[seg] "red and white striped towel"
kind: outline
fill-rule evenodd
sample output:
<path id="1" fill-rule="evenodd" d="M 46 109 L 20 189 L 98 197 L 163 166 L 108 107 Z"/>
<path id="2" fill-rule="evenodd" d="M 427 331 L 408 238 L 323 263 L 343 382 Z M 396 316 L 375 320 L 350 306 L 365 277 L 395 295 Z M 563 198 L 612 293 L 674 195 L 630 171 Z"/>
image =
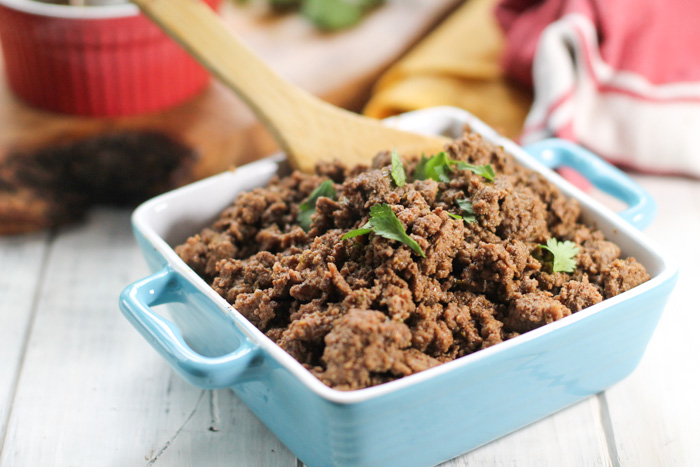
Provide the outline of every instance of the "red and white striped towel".
<path id="1" fill-rule="evenodd" d="M 505 32 L 507 43 L 504 58 L 504 66 L 509 76 L 525 84 L 533 86 L 535 99 L 527 119 L 521 141 L 525 144 L 550 136 L 557 136 L 577 142 L 612 162 L 621 166 L 658 174 L 681 174 L 700 178 L 700 2 L 696 0 L 501 0 L 495 13 Z"/>

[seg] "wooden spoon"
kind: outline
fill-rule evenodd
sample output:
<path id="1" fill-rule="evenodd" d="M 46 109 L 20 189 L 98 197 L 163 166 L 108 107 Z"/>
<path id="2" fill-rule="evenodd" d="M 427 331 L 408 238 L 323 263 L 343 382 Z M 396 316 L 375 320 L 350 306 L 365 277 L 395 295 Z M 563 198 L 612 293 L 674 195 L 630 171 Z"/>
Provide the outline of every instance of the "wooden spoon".
<path id="1" fill-rule="evenodd" d="M 396 149 L 399 153 L 428 154 L 441 150 L 450 140 L 443 137 L 425 136 L 401 131 L 384 126 L 380 121 L 364 117 L 328 104 L 283 80 L 234 37 L 215 12 L 199 0 L 131 0 L 168 34 L 188 50 L 190 54 L 244 100 L 276 140 L 294 167 L 307 172 L 312 172 L 316 161 L 338 159 L 350 166 L 360 163 L 367 163 L 378 151 Z M 305 66 L 301 60 L 299 66 Z"/>

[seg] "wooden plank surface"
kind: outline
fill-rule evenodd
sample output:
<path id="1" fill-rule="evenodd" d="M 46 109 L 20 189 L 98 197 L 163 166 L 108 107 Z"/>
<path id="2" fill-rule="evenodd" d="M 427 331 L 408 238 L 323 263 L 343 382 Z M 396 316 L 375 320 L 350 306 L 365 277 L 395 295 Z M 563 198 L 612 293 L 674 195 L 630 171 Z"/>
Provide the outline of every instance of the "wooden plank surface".
<path id="1" fill-rule="evenodd" d="M 605 432 L 601 419 L 601 409 L 598 397 L 591 397 L 575 405 L 442 465 L 446 467 L 507 466 L 533 465 L 567 467 L 611 465 Z"/>
<path id="2" fill-rule="evenodd" d="M 32 323 L 37 298 L 35 293 L 41 282 L 46 250 L 50 237 L 46 233 L 16 238 L 0 238 L 0 437 L 1 441 L 4 435 L 7 421 L 15 392 L 16 385 L 24 354 L 25 343 Z"/>
<path id="3" fill-rule="evenodd" d="M 297 459 L 228 391 L 202 391 L 181 381 L 118 312 L 118 294 L 130 281 L 149 274 L 131 235 L 127 211 L 100 210 L 95 212 L 85 226 L 61 232 L 52 243 L 42 281 L 36 288 L 39 295 L 32 333 L 29 339 L 0 461 L 3 466 L 34 466 L 155 465 L 229 465 L 233 458 L 241 466 L 267 465 L 295 467 Z"/>
<path id="4" fill-rule="evenodd" d="M 636 177 L 637 181 L 645 187 L 658 202 L 660 207 L 657 218 L 647 231 L 650 237 L 658 242 L 676 261 L 680 270 L 679 280 L 640 365 L 632 375 L 606 392 L 618 459 L 614 465 L 631 466 L 643 465 L 656 466 L 700 466 L 700 340 L 696 334 L 700 326 L 700 305 L 697 294 L 700 289 L 700 251 L 694 243 L 700 236 L 700 182 L 676 178 Z"/>

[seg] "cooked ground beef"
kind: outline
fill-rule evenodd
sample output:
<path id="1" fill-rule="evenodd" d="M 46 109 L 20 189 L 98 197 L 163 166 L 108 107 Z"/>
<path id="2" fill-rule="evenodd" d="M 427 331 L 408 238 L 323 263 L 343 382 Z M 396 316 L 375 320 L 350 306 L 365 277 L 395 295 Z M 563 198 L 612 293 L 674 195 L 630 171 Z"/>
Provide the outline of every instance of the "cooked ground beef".
<path id="1" fill-rule="evenodd" d="M 476 165 L 491 164 L 497 174 L 493 183 L 467 170 L 455 170 L 449 182 L 418 180 L 397 188 L 390 175 L 391 159 L 388 152 L 376 155 L 372 167 L 347 168 L 338 163 L 320 165 L 314 175 L 296 172 L 286 177 L 273 179 L 269 185 L 240 195 L 215 223 L 176 248 L 179 255 L 235 308 L 327 385 L 344 391 L 368 387 L 409 375 L 487 347 L 562 318 L 649 280 L 644 267 L 632 258 L 620 259 L 620 249 L 596 230 L 581 223 L 578 202 L 566 198 L 543 177 L 516 164 L 511 156 L 472 133 L 447 146 L 449 157 Z M 367 223 L 371 206 L 388 203 L 407 232 L 425 252 L 424 259 L 405 244 L 372 233 L 343 241 L 342 235 Z M 579 248 L 575 272 L 554 272 L 538 246 L 552 237 L 575 242 Z M 319 197 L 308 233 L 296 223 L 299 206 L 322 181 L 331 179 L 338 199 Z M 460 198 L 472 201 L 476 222 L 469 223 L 450 217 L 447 213 L 459 214 L 456 203 Z M 418 163 L 416 157 L 403 160 L 410 181 Z"/>

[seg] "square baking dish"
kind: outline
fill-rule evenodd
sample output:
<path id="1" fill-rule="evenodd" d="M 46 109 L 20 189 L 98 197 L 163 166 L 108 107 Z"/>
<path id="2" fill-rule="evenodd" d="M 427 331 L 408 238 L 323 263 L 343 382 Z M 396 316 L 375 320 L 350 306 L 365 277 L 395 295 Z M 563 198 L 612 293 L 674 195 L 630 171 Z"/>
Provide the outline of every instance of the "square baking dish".
<path id="1" fill-rule="evenodd" d="M 211 222 L 240 192 L 264 185 L 285 165 L 284 155 L 277 155 L 163 194 L 138 207 L 132 218 L 135 236 L 154 274 L 128 286 L 120 297 L 123 314 L 181 376 L 202 389 L 230 387 L 288 448 L 308 466 L 343 465 L 433 465 L 459 455 L 610 387 L 631 373 L 640 361 L 677 279 L 677 269 L 654 244 L 639 231 L 651 222 L 656 206 L 647 193 L 623 173 L 578 146 L 562 140 L 547 140 L 522 149 L 466 112 L 455 108 L 441 107 L 409 113 L 387 120 L 386 124 L 412 131 L 460 136 L 465 125 L 513 155 L 523 165 L 541 173 L 567 195 L 580 201 L 585 222 L 594 225 L 622 248 L 623 256 L 633 256 L 645 266 L 652 279 L 640 286 L 567 317 L 507 341 L 428 370 L 385 384 L 361 390 L 344 392 L 328 388 L 242 316 L 176 255 L 172 248 Z M 550 169 L 562 166 L 574 168 L 600 189 L 627 203 L 627 210 L 614 213 L 560 177 Z"/>

